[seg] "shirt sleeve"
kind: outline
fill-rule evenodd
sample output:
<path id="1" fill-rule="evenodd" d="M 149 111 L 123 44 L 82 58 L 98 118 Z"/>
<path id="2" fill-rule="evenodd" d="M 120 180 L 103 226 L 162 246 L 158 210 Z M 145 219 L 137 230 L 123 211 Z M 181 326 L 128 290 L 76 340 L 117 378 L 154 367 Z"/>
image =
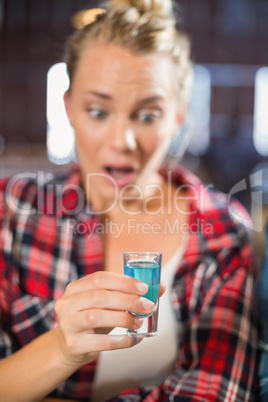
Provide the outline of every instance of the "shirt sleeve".
<path id="1" fill-rule="evenodd" d="M 14 280 L 13 275 L 13 269 L 11 253 L 12 233 L 9 216 L 9 214 L 6 207 L 5 192 L 7 181 L 2 179 L 0 182 L 0 358 L 6 357 L 12 354 L 17 349 L 8 331 L 9 325 L 9 307 L 11 304 L 12 284 Z"/>
<path id="2" fill-rule="evenodd" d="M 268 400 L 268 307 L 267 309 L 268 301 L 268 222 L 267 222 L 265 231 L 266 243 L 265 252 L 261 269 L 260 274 L 258 280 L 257 293 L 259 308 L 259 325 L 260 327 L 259 338 L 260 360 L 258 372 L 259 378 L 259 401 L 264 402 Z"/>
<path id="3" fill-rule="evenodd" d="M 159 387 L 151 387 L 143 389 L 127 390 L 109 401 L 143 401 L 147 402 L 166 401 L 233 401 L 237 402 L 254 401 L 256 396 L 256 384 L 255 380 L 256 372 L 257 335 L 256 314 L 254 300 L 254 276 L 252 267 L 251 250 L 247 238 L 247 234 L 240 225 L 233 247 L 220 247 L 217 252 L 206 253 L 205 257 L 196 262 L 195 269 L 188 269 L 188 274 L 182 275 L 175 288 L 177 292 L 177 315 L 182 328 L 180 335 L 176 368 Z M 185 298 L 180 295 L 185 288 Z"/>

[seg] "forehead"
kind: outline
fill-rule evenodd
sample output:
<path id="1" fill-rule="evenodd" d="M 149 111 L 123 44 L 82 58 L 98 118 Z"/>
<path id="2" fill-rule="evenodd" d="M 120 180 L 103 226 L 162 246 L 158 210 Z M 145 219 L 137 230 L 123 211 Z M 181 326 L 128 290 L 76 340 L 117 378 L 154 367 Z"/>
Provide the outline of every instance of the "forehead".
<path id="1" fill-rule="evenodd" d="M 174 86 L 174 66 L 172 61 L 168 55 L 155 53 L 140 55 L 134 53 L 124 47 L 104 42 L 99 40 L 88 46 L 82 51 L 76 69 L 72 85 L 81 86 L 86 86 L 95 85 L 107 87 L 114 87 L 119 90 L 121 87 L 128 91 L 134 90 L 141 91 L 155 91 L 163 94 L 173 92 Z"/>

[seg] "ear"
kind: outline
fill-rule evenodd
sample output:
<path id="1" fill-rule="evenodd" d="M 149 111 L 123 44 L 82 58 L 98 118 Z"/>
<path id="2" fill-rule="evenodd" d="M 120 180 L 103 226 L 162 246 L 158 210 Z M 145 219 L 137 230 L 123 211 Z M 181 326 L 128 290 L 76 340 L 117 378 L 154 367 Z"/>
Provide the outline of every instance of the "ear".
<path id="1" fill-rule="evenodd" d="M 180 108 L 177 112 L 176 119 L 177 130 L 180 127 L 184 120 L 187 112 L 187 107 L 185 106 L 181 107 Z"/>
<path id="2" fill-rule="evenodd" d="M 63 98 L 64 100 L 65 109 L 71 126 L 73 126 L 72 119 L 72 110 L 70 96 L 70 92 L 68 89 L 64 94 Z"/>

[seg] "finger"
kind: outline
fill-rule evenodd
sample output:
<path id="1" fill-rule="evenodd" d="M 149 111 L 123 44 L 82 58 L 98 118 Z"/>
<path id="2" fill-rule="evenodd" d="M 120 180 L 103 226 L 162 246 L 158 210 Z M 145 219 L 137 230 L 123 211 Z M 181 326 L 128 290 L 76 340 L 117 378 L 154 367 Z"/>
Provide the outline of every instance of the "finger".
<path id="1" fill-rule="evenodd" d="M 90 334 L 83 339 L 84 347 L 89 346 L 90 350 L 92 349 L 97 352 L 104 351 L 119 349 L 123 349 L 132 347 L 138 344 L 143 339 L 138 337 L 131 337 L 127 335 L 104 335 Z"/>
<path id="2" fill-rule="evenodd" d="M 96 289 L 102 289 L 117 290 L 128 293 L 132 293 L 140 295 L 146 294 L 148 290 L 148 285 L 142 282 L 131 277 L 126 275 L 103 271 L 100 271 L 84 277 L 76 281 L 72 282 L 67 286 L 66 291 L 67 294 L 71 294 L 79 292 L 83 292 L 87 290 Z"/>
<path id="3" fill-rule="evenodd" d="M 65 310 L 69 310 L 69 314 L 74 314 L 78 311 L 82 311 L 96 308 L 111 311 L 111 310 L 122 311 L 129 311 L 140 314 L 148 314 L 153 311 L 155 304 L 147 298 L 132 294 L 113 291 L 102 289 L 98 289 L 96 290 L 92 290 L 81 293 L 71 295 L 63 302 L 65 305 Z M 60 301 L 56 304 L 60 305 Z"/>
<path id="4" fill-rule="evenodd" d="M 162 282 L 160 284 L 160 288 L 159 297 L 160 297 L 165 293 L 166 289 L 166 285 Z"/>
<path id="5" fill-rule="evenodd" d="M 117 311 L 110 311 L 98 309 L 90 309 L 77 313 L 73 321 L 73 325 L 80 331 L 86 331 L 93 328 L 107 328 L 111 329 L 117 327 L 136 329 L 140 328 L 143 322 L 141 318 L 131 315 L 124 311 L 121 312 Z"/>
<path id="6" fill-rule="evenodd" d="M 90 333 L 70 334 L 66 337 L 64 337 L 64 347 L 67 352 L 68 359 L 71 359 L 75 361 L 92 361 L 92 353 L 96 354 L 101 351 L 105 351 L 117 349 L 122 349 L 131 347 L 135 345 L 140 342 L 141 338 L 135 337 L 131 337 L 127 335 L 117 335 L 101 334 L 97 334 L 91 331 Z"/>

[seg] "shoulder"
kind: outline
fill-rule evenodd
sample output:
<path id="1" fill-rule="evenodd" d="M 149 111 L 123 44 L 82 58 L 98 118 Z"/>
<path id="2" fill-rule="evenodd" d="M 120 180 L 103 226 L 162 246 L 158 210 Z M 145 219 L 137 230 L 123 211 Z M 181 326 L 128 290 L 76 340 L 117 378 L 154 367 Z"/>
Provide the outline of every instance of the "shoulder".
<path id="1" fill-rule="evenodd" d="M 212 188 L 207 188 L 200 200 L 192 208 L 197 211 L 196 215 L 198 219 L 202 221 L 205 228 L 203 235 L 204 240 L 207 244 L 208 249 L 212 252 L 223 254 L 229 254 L 233 252 L 240 256 L 241 259 L 251 259 L 252 254 L 251 235 L 251 220 L 247 210 L 239 201 L 229 196 Z"/>
<path id="2" fill-rule="evenodd" d="M 37 175 L 33 173 L 19 173 L 7 179 L 5 179 L 1 186 L 1 190 L 8 206 L 14 211 L 18 206 L 19 208 L 19 204 L 32 202 L 35 197 L 37 193 L 38 184 Z"/>
<path id="3" fill-rule="evenodd" d="M 68 190 L 73 189 L 74 185 L 80 182 L 78 178 L 79 174 L 74 168 L 62 175 L 56 175 L 39 171 L 35 173 L 20 173 L 9 178 L 0 179 L 0 199 L 1 209 L 5 207 L 8 213 L 14 216 L 25 214 L 23 215 L 41 214 L 46 213 L 48 209 L 55 214 L 58 207 L 62 207 L 62 200 L 64 196 L 67 196 Z"/>
<path id="4" fill-rule="evenodd" d="M 224 249 L 232 249 L 237 248 L 241 249 L 246 249 L 248 255 L 251 244 L 250 232 L 252 227 L 250 217 L 248 211 L 240 202 L 229 195 L 216 190 L 212 184 L 205 184 L 195 175 L 182 167 L 178 167 L 172 174 L 173 180 L 177 186 L 184 186 L 189 201 L 190 209 L 189 213 L 190 223 L 190 232 L 197 235 L 199 243 L 202 243 L 205 250 L 217 253 Z"/>

